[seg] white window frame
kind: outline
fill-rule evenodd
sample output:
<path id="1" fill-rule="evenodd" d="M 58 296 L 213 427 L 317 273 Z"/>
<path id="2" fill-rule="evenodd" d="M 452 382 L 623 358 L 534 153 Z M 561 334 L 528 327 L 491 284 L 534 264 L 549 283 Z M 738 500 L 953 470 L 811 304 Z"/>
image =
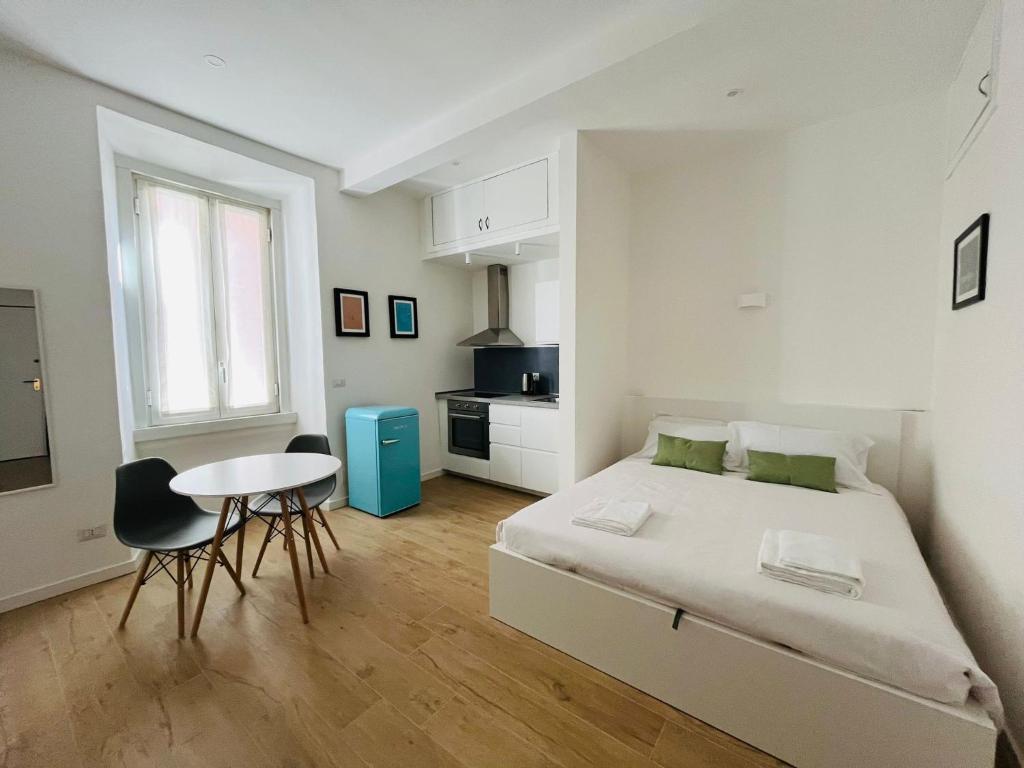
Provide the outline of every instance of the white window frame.
<path id="1" fill-rule="evenodd" d="M 137 442 L 174 436 L 291 422 L 295 420 L 291 407 L 288 367 L 287 323 L 281 205 L 279 201 L 129 157 L 115 154 L 120 237 L 120 270 L 125 299 L 133 414 L 135 426 L 134 437 Z M 155 355 L 147 354 L 147 316 L 146 287 L 140 243 L 136 179 L 139 175 L 157 182 L 239 206 L 268 210 L 270 224 L 269 241 L 271 300 L 274 330 L 272 335 L 276 368 L 277 407 L 268 412 L 266 408 L 233 409 L 225 415 L 219 411 L 170 417 L 161 416 L 154 405 L 156 394 L 153 384 Z M 214 368 L 217 378 L 220 404 L 226 402 L 225 380 L 218 367 Z M 222 290 L 220 277 L 214 265 L 211 269 L 211 302 L 214 293 Z M 210 221 L 210 233 L 216 237 L 216 225 Z M 223 338 L 215 341 L 223 349 Z"/>

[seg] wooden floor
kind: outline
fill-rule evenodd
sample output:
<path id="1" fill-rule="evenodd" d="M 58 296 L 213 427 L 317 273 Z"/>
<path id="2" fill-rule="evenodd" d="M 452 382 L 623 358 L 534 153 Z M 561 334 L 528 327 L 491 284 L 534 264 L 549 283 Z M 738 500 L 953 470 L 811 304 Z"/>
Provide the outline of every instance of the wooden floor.
<path id="1" fill-rule="evenodd" d="M 783 764 L 617 681 L 487 617 L 487 551 L 497 522 L 533 500 L 529 496 L 449 476 L 426 482 L 423 505 L 382 521 L 351 509 L 327 513 L 343 549 L 337 553 L 323 535 L 332 576 L 307 581 L 311 624 L 301 624 L 286 554 L 274 541 L 256 579 L 246 576 L 247 597 L 240 597 L 222 569 L 217 571 L 198 640 L 177 640 L 174 587 L 164 576 L 144 585 L 125 631 L 115 628 L 132 580 L 126 576 L 0 616 L 0 767 L 58 768 L 62 766 L 510 766 L 723 767 L 778 766 Z M 257 522 L 246 537 L 245 574 L 249 574 L 263 533 Z"/>

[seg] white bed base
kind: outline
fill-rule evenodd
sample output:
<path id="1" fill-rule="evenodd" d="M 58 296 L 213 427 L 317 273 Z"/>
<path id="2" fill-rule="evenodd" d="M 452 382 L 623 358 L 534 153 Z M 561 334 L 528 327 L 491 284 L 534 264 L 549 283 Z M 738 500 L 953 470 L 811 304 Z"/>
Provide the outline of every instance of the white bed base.
<path id="1" fill-rule="evenodd" d="M 974 700 L 961 707 L 944 705 L 844 671 L 786 649 L 686 613 L 673 631 L 674 609 L 516 554 L 497 544 L 490 548 L 490 614 L 495 618 L 768 753 L 801 768 L 992 768 L 997 732 L 991 720 Z"/>

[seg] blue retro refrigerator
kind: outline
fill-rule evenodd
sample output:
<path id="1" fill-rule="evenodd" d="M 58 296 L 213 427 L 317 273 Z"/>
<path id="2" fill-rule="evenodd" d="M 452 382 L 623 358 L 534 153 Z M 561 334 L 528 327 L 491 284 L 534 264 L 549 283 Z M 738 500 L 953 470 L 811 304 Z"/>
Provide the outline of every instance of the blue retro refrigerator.
<path id="1" fill-rule="evenodd" d="M 415 408 L 396 406 L 368 406 L 350 408 L 345 413 L 348 474 L 349 505 L 382 518 L 421 502 L 421 485 L 418 412 Z"/>

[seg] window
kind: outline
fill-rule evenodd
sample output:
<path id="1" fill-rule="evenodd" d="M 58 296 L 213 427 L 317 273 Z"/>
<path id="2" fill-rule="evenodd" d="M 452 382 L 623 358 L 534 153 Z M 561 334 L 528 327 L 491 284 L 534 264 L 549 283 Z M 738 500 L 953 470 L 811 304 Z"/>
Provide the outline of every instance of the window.
<path id="1" fill-rule="evenodd" d="M 129 292 L 135 289 L 141 327 L 137 331 L 139 349 L 133 377 L 143 391 L 145 410 L 142 427 L 207 421 L 280 412 L 280 396 L 274 265 L 270 208 L 171 181 L 130 173 L 136 224 L 133 272 L 138 286 L 126 285 Z"/>

